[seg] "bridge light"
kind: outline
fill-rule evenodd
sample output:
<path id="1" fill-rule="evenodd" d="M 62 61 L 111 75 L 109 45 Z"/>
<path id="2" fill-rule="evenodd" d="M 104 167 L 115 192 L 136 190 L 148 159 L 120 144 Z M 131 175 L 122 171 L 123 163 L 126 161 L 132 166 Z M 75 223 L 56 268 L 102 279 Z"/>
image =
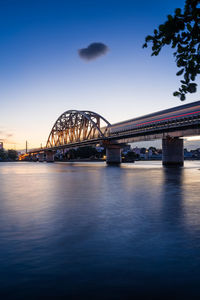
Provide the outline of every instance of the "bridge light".
<path id="1" fill-rule="evenodd" d="M 186 137 L 186 140 L 189 141 L 200 141 L 200 136 L 194 136 L 190 137 Z"/>

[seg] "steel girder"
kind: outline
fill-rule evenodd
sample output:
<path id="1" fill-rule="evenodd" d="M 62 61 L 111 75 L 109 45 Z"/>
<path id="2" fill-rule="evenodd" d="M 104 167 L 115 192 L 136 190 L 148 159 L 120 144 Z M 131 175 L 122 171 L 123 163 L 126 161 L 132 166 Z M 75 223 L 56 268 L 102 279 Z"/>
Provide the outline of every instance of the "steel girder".
<path id="1" fill-rule="evenodd" d="M 46 146 L 48 148 L 66 145 L 68 144 L 94 139 L 99 137 L 103 138 L 106 132 L 110 125 L 108 121 L 97 113 L 90 111 L 86 111 L 70 110 L 65 112 L 58 118 L 53 127 L 48 138 Z M 102 127 L 101 124 L 102 123 L 106 124 L 106 126 Z"/>

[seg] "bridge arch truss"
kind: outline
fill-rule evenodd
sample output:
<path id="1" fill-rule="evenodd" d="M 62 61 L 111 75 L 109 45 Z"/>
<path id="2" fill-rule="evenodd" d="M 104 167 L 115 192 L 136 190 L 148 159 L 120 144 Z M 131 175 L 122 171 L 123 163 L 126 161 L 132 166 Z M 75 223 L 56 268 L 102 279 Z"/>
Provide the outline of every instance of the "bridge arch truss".
<path id="1" fill-rule="evenodd" d="M 90 111 L 69 110 L 65 112 L 58 118 L 53 127 L 48 138 L 46 146 L 48 148 L 63 146 L 69 144 L 78 143 L 84 141 L 101 138 L 105 138 L 106 133 L 110 125 L 108 121 L 100 115 L 94 112 Z"/>

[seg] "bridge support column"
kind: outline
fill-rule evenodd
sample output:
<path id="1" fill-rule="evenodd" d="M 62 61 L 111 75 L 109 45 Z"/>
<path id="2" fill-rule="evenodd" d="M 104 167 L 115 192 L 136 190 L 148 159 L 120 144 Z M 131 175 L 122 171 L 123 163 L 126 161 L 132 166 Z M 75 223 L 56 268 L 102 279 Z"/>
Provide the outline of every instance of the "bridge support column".
<path id="1" fill-rule="evenodd" d="M 40 153 L 38 155 L 38 161 L 40 162 L 44 162 L 44 152 Z"/>
<path id="2" fill-rule="evenodd" d="M 162 140 L 162 162 L 164 166 L 183 166 L 184 162 L 184 154 L 183 143 L 183 139 L 169 137 Z"/>
<path id="3" fill-rule="evenodd" d="M 48 163 L 53 162 L 54 162 L 54 155 L 53 151 L 47 151 L 46 154 L 46 162 L 50 162 Z"/>
<path id="4" fill-rule="evenodd" d="M 122 149 L 120 145 L 115 144 L 111 144 L 106 147 L 106 163 L 109 165 L 117 165 L 121 163 L 121 149 Z"/>

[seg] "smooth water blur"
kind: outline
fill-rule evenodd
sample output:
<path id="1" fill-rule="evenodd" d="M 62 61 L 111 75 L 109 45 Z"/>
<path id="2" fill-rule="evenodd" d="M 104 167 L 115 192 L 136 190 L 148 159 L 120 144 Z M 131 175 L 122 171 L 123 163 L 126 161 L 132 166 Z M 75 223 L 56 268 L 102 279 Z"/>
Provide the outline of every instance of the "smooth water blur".
<path id="1" fill-rule="evenodd" d="M 161 162 L 137 162 L 133 164 L 124 164 L 119 167 L 108 167 L 103 163 L 56 163 L 52 164 L 40 163 L 0 163 L 0 295 L 1 299 L 74 299 L 155 299 L 200 299 L 200 162 L 185 162 L 185 168 L 173 169 L 162 168 Z"/>

